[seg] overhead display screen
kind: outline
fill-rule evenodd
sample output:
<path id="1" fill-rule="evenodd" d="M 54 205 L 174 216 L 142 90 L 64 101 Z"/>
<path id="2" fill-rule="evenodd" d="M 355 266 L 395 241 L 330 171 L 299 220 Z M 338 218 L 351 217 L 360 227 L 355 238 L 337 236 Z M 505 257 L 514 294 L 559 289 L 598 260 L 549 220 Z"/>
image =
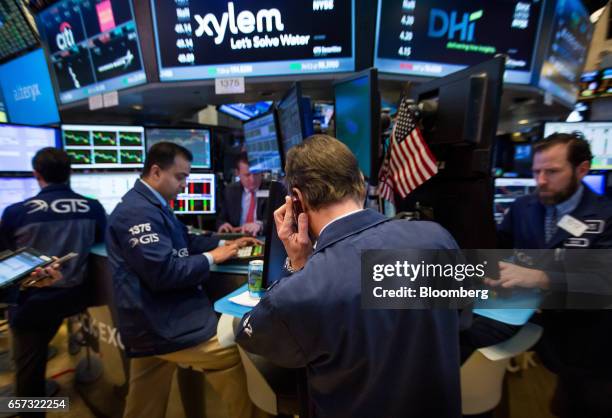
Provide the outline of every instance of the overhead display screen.
<path id="1" fill-rule="evenodd" d="M 59 93 L 59 99 L 62 104 L 84 99 L 92 95 L 132 87 L 146 82 L 146 76 L 143 68 L 138 36 L 134 19 L 132 2 L 127 0 L 63 0 L 41 12 L 36 18 L 42 40 L 48 51 Z"/>
<path id="2" fill-rule="evenodd" d="M 354 0 L 247 0 L 225 1 L 187 0 L 151 0 L 154 17 L 154 26 L 161 81 L 206 79 L 231 76 L 253 76 L 339 72 L 354 71 Z"/>
<path id="3" fill-rule="evenodd" d="M 26 17 L 25 12 L 20 5 L 18 0 L 0 0 L 0 60 L 6 59 L 21 52 L 37 46 L 38 42 L 37 36 L 33 28 L 28 21 Z"/>
<path id="4" fill-rule="evenodd" d="M 62 125 L 62 136 L 63 148 L 70 157 L 73 168 L 86 168 L 90 169 L 107 168 L 138 168 L 143 167 L 145 159 L 144 128 L 139 126 L 81 125 Z"/>
<path id="5" fill-rule="evenodd" d="M 39 49 L 14 59 L 5 64 L 0 66 L 0 86 L 3 92 L 9 118 L 12 123 L 35 125 L 40 125 L 56 123 L 60 121 L 60 117 L 53 88 L 43 50 Z"/>
<path id="6" fill-rule="evenodd" d="M 493 2 L 485 0 L 379 0 L 375 61 L 374 65 L 382 72 L 433 77 L 441 77 L 492 58 L 497 54 L 507 54 L 505 82 L 527 84 L 531 82 L 535 47 L 537 41 L 543 5 L 542 0 L 498 0 Z"/>
<path id="7" fill-rule="evenodd" d="M 586 55 L 593 31 L 593 26 L 590 22 L 589 13 L 580 0 L 558 0 L 553 26 L 548 48 L 540 75 L 539 86 L 543 89 L 567 104 L 573 105 L 577 98 L 579 91 L 579 80 L 586 59 Z"/>

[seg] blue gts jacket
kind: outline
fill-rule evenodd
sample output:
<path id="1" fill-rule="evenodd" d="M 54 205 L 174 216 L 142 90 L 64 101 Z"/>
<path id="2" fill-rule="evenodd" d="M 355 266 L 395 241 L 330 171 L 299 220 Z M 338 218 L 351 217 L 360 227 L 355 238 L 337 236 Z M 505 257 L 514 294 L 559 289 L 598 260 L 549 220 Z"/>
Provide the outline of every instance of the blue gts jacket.
<path id="1" fill-rule="evenodd" d="M 87 198 L 72 191 L 67 184 L 51 184 L 41 190 L 37 195 L 8 207 L 4 211 L 0 225 L 0 246 L 13 250 L 23 247 L 31 247 L 47 255 L 60 257 L 70 252 L 78 252 L 78 258 L 69 261 L 61 267 L 64 279 L 47 288 L 35 288 L 19 291 L 16 286 L 8 290 L 3 297 L 7 302 L 16 304 L 10 308 L 10 318 L 11 326 L 23 329 L 35 329 L 44 328 L 66 317 L 80 312 L 88 306 L 92 289 L 87 280 L 87 264 L 90 248 L 95 243 L 103 241 L 106 222 L 106 215 L 102 206 L 97 200 Z"/>
<path id="2" fill-rule="evenodd" d="M 113 278 L 114 300 L 117 309 L 120 333 L 128 356 L 134 357 L 164 354 L 195 346 L 209 339 L 215 334 L 217 319 L 202 284 L 209 276 L 209 264 L 203 253 L 217 247 L 219 239 L 215 238 L 189 235 L 185 226 L 153 194 L 141 181 L 137 180 L 134 187 L 122 199 L 110 216 L 106 244 Z"/>
<path id="3" fill-rule="evenodd" d="M 458 247 L 448 232 L 435 223 L 391 220 L 374 211 L 364 210 L 340 219 L 329 225 L 320 236 L 315 250 L 303 270 L 282 279 L 269 289 L 258 305 L 242 319 L 236 340 L 245 350 L 262 356 L 283 367 L 306 367 L 309 395 L 316 417 L 457 418 L 461 416 L 458 342 L 459 316 L 455 310 L 403 310 L 361 309 L 361 251 L 368 249 L 453 249 Z"/>

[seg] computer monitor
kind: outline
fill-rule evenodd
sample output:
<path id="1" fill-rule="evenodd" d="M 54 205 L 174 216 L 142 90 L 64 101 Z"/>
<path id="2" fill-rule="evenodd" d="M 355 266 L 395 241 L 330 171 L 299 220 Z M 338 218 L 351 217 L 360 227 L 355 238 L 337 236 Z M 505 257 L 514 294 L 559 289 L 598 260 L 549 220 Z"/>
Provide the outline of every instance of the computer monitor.
<path id="1" fill-rule="evenodd" d="M 544 131 L 544 136 L 546 137 L 554 133 L 564 133 L 581 132 L 589 143 L 593 157 L 591 165 L 591 170 L 612 170 L 612 122 L 582 122 L 578 123 L 558 122 L 550 122 L 545 124 Z"/>
<path id="2" fill-rule="evenodd" d="M 147 128 L 145 132 L 146 139 L 147 151 L 156 143 L 164 141 L 174 143 L 182 146 L 188 149 L 193 155 L 192 169 L 212 169 L 211 154 L 211 131 L 207 129 L 173 128 Z"/>
<path id="3" fill-rule="evenodd" d="M 0 124 L 0 171 L 5 172 L 32 172 L 32 158 L 38 150 L 47 147 L 57 147 L 58 134 L 56 129 L 50 128 L 35 127 L 20 125 Z"/>
<path id="4" fill-rule="evenodd" d="M 505 80 L 510 83 L 529 84 L 536 68 L 538 39 L 544 7 L 542 0 L 508 0 L 502 1 L 438 0 L 419 1 L 413 0 L 379 0 L 374 60 L 374 64 L 380 72 L 431 77 L 441 77 L 490 59 L 499 54 L 507 55 Z"/>
<path id="5" fill-rule="evenodd" d="M 17 203 L 34 196 L 41 190 L 35 178 L 31 177 L 7 177 L 3 178 L 0 178 L 0 217 L 6 208 L 12 204 Z"/>
<path id="6" fill-rule="evenodd" d="M 284 166 L 284 162 L 279 151 L 278 138 L 278 123 L 275 110 L 271 112 L 257 117 L 245 122 L 243 126 L 250 169 L 253 172 L 261 172 L 265 171 L 280 172 Z"/>
<path id="7" fill-rule="evenodd" d="M 159 77 L 162 82 L 209 79 L 227 77 L 286 76 L 299 78 L 306 74 L 351 72 L 355 70 L 355 0 L 316 0 L 268 1 L 238 0 L 228 1 L 151 0 L 153 34 L 155 39 Z"/>
<path id="8" fill-rule="evenodd" d="M 312 119 L 309 121 L 305 120 L 305 112 L 300 83 L 296 82 L 285 94 L 277 107 L 279 123 L 283 146 L 282 145 L 284 155 L 294 146 L 302 142 L 307 136 L 313 132 L 312 123 Z"/>
<path id="9" fill-rule="evenodd" d="M 144 128 L 140 126 L 85 125 L 62 125 L 62 140 L 64 148 L 70 157 L 73 168 L 78 169 L 134 168 L 139 168 L 143 167 L 145 159 L 144 134 Z"/>
<path id="10" fill-rule="evenodd" d="M 360 168 L 366 178 L 377 177 L 380 112 L 380 102 L 378 92 L 377 69 L 370 69 L 359 73 L 352 77 L 337 82 L 334 86 L 335 108 L 335 119 L 336 137 L 341 141 L 346 144 L 356 157 Z"/>
<path id="11" fill-rule="evenodd" d="M 146 77 L 140 45 L 139 35 L 133 7 L 138 3 L 130 0 L 59 0 L 47 7 L 35 16 L 42 44 L 45 48 L 53 76 L 60 103 L 64 104 L 85 99 L 91 96 L 123 89 L 146 83 Z"/>
<path id="12" fill-rule="evenodd" d="M 595 193 L 599 195 L 604 195 L 606 190 L 606 174 L 591 174 L 593 175 L 588 175 L 583 178 L 583 183 L 588 187 Z"/>
<path id="13" fill-rule="evenodd" d="M 504 216 L 512 204 L 517 198 L 533 193 L 536 187 L 536 181 L 532 178 L 497 178 L 495 181 L 494 208 L 494 217 L 497 224 L 501 223 Z"/>
<path id="14" fill-rule="evenodd" d="M 187 180 L 187 184 L 185 190 L 177 196 L 175 200 L 170 202 L 170 206 L 174 211 L 175 214 L 212 214 L 216 213 L 215 185 L 215 175 L 210 173 L 191 173 Z"/>
<path id="15" fill-rule="evenodd" d="M 334 104 L 315 102 L 314 106 L 314 110 L 313 119 L 319 121 L 323 130 L 327 130 L 330 122 L 333 117 L 334 113 Z"/>
<path id="16" fill-rule="evenodd" d="M 282 183 L 275 181 L 271 181 L 266 212 L 266 228 L 264 232 L 265 240 L 264 254 L 263 287 L 267 288 L 288 274 L 284 269 L 284 265 L 287 255 L 283 244 L 279 238 L 274 219 L 274 212 L 285 203 L 285 197 L 287 194 L 287 189 Z"/>
<path id="17" fill-rule="evenodd" d="M 139 177 L 140 173 L 134 172 L 132 173 L 75 173 L 71 175 L 70 181 L 72 190 L 86 197 L 97 199 L 102 205 L 109 215 L 121 201 L 122 197 L 132 188 Z"/>
<path id="18" fill-rule="evenodd" d="M 254 103 L 244 103 L 224 104 L 217 107 L 217 111 L 238 119 L 242 121 L 246 121 L 269 111 L 273 103 L 272 101 L 261 101 Z"/>

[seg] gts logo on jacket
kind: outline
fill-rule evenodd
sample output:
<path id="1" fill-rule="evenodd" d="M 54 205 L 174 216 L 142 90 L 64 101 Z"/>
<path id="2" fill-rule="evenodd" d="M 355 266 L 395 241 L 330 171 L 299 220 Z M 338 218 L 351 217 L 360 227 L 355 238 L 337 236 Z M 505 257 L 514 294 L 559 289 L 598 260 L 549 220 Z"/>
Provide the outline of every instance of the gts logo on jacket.
<path id="1" fill-rule="evenodd" d="M 52 212 L 61 214 L 68 213 L 87 213 L 91 210 L 88 201 L 84 199 L 58 199 L 51 202 L 50 203 L 46 201 L 38 199 L 34 199 L 24 203 L 24 206 L 30 209 L 27 213 L 28 214 L 39 212 L 48 212 L 50 209 Z"/>

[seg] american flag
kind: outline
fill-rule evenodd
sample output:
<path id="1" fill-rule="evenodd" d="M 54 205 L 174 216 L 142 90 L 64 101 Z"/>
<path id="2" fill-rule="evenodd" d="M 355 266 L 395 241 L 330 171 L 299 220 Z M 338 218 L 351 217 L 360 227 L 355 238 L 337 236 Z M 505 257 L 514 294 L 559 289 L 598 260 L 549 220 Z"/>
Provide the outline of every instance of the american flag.
<path id="1" fill-rule="evenodd" d="M 383 163 L 379 175 L 379 195 L 391 202 L 394 190 L 403 198 L 438 172 L 437 164 L 435 158 L 429 149 L 417 125 L 418 119 L 417 110 L 408 99 L 402 98 L 398 112 L 396 123 L 391 135 L 388 156 Z"/>

